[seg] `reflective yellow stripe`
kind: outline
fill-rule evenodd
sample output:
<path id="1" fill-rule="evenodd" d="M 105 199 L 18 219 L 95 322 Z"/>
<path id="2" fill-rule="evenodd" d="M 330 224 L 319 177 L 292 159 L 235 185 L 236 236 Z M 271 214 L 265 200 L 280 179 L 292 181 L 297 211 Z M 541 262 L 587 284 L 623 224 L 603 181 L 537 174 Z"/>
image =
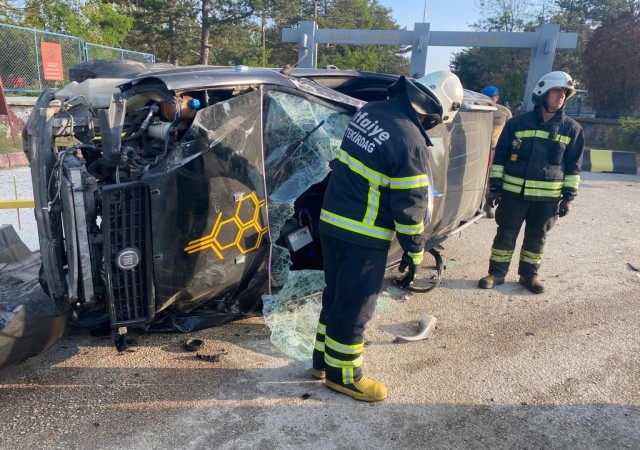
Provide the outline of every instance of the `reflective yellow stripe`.
<path id="1" fill-rule="evenodd" d="M 524 130 L 515 132 L 515 137 L 520 139 L 527 138 L 534 138 L 549 139 L 549 132 L 541 130 Z M 558 134 L 551 140 L 565 144 L 569 144 L 571 140 L 570 136 L 560 135 Z"/>
<path id="2" fill-rule="evenodd" d="M 341 149 L 338 155 L 338 160 L 344 163 L 354 172 L 362 176 L 372 184 L 378 186 L 389 186 L 391 180 L 387 176 L 368 167 L 357 159 L 351 156 L 343 150 Z"/>
<path id="3" fill-rule="evenodd" d="M 502 178 L 504 173 L 504 166 L 502 165 L 497 165 L 495 164 L 491 166 L 490 173 L 490 178 Z"/>
<path id="4" fill-rule="evenodd" d="M 503 179 L 505 183 L 514 184 L 512 185 L 521 186 L 524 184 L 525 180 L 521 178 L 506 174 L 505 174 Z"/>
<path id="5" fill-rule="evenodd" d="M 516 131 L 515 133 L 515 137 L 520 139 L 525 138 L 537 138 L 535 137 L 547 139 L 549 134 L 547 131 L 539 130 L 522 130 L 520 131 Z"/>
<path id="6" fill-rule="evenodd" d="M 528 251 L 527 251 L 523 249 L 521 251 L 520 257 L 520 261 L 536 265 L 542 264 L 541 263 L 543 255 L 542 253 L 536 253 Z"/>
<path id="7" fill-rule="evenodd" d="M 373 170 L 357 159 L 350 155 L 345 150 L 341 149 L 338 155 L 338 160 L 344 163 L 353 171 L 364 177 L 373 185 L 389 187 L 392 189 L 409 189 L 429 186 L 429 180 L 427 175 L 423 174 L 405 177 L 389 177 L 380 172 Z"/>
<path id="8" fill-rule="evenodd" d="M 406 177 L 394 178 L 390 178 L 390 189 L 409 189 L 421 187 L 425 187 L 429 186 L 429 180 L 426 174 L 421 175 Z"/>
<path id="9" fill-rule="evenodd" d="M 367 209 L 365 213 L 364 223 L 371 225 L 374 223 L 378 213 L 379 204 L 380 196 L 380 192 L 375 185 L 370 184 L 367 203 Z"/>
<path id="10" fill-rule="evenodd" d="M 530 180 L 526 180 L 525 187 L 528 188 L 537 188 L 554 190 L 561 189 L 563 182 L 561 181 L 552 181 Z"/>
<path id="11" fill-rule="evenodd" d="M 342 380 L 343 384 L 351 384 L 355 383 L 354 374 L 354 369 L 352 368 L 343 368 L 342 371 Z"/>
<path id="12" fill-rule="evenodd" d="M 326 333 L 326 325 L 319 322 L 317 326 L 317 330 L 316 330 L 318 334 L 325 335 Z"/>
<path id="13" fill-rule="evenodd" d="M 504 181 L 502 188 L 505 191 L 511 192 L 513 193 L 520 194 L 522 187 L 521 185 L 515 185 L 505 182 Z"/>
<path id="14" fill-rule="evenodd" d="M 574 189 L 578 189 L 580 182 L 580 175 L 565 175 L 565 177 L 563 187 Z"/>
<path id="15" fill-rule="evenodd" d="M 509 263 L 511 260 L 513 252 L 513 250 L 505 250 L 493 248 L 491 248 L 491 253 L 490 260 L 497 262 L 504 262 Z"/>
<path id="16" fill-rule="evenodd" d="M 555 198 L 561 196 L 561 189 L 553 190 L 533 188 L 525 187 L 524 194 L 525 196 L 538 197 L 544 197 Z"/>
<path id="17" fill-rule="evenodd" d="M 368 224 L 344 217 L 338 215 L 322 209 L 320 219 L 325 222 L 340 228 L 360 234 L 375 238 L 391 241 L 394 235 L 394 231 Z"/>
<path id="18" fill-rule="evenodd" d="M 324 342 L 320 342 L 316 340 L 314 344 L 314 349 L 317 350 L 321 352 L 325 352 L 325 346 Z"/>
<path id="19" fill-rule="evenodd" d="M 364 359 L 363 355 L 358 356 L 355 360 L 341 360 L 333 357 L 327 353 L 325 353 L 325 363 L 331 367 L 336 368 L 353 368 L 360 367 L 362 364 Z"/>
<path id="20" fill-rule="evenodd" d="M 516 194 L 520 194 L 521 190 L 521 187 L 516 187 L 509 185 L 504 185 L 503 188 L 504 192 L 505 191 L 511 192 Z"/>
<path id="21" fill-rule="evenodd" d="M 363 352 L 364 343 L 352 344 L 343 344 L 336 341 L 327 336 L 325 341 L 327 347 L 343 354 L 358 354 Z"/>
<path id="22" fill-rule="evenodd" d="M 394 224 L 396 232 L 407 235 L 418 235 L 423 233 L 425 229 L 424 222 L 418 224 L 408 225 L 399 223 L 394 220 Z"/>
<path id="23" fill-rule="evenodd" d="M 547 197 L 557 197 L 561 195 L 561 190 L 563 185 L 563 181 L 548 181 L 530 180 L 526 180 L 524 194 L 528 196 Z"/>

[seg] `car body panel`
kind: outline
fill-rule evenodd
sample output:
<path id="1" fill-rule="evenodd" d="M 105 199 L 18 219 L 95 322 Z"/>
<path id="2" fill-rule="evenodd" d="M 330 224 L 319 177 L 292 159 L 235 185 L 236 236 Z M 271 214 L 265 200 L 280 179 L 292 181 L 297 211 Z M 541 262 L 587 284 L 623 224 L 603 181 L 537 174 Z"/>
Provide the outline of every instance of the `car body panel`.
<path id="1" fill-rule="evenodd" d="M 291 271 L 322 269 L 322 256 L 317 233 L 320 208 L 330 172 L 328 162 L 336 157 L 348 120 L 365 101 L 385 98 L 386 88 L 398 78 L 393 75 L 318 69 L 287 69 L 283 70 L 209 67 L 201 66 L 142 72 L 99 102 L 110 107 L 93 110 L 81 100 L 84 81 L 70 87 L 69 95 L 48 91 L 41 96 L 25 128 L 25 150 L 31 165 L 43 267 L 43 283 L 53 299 L 72 303 L 79 317 L 100 317 L 112 327 L 134 326 L 149 330 L 193 331 L 261 312 L 261 295 L 283 287 Z M 486 181 L 493 108 L 488 98 L 466 90 L 464 104 L 452 125 L 439 125 L 428 133 L 433 142 L 429 156 L 432 192 L 427 248 L 435 247 L 467 222 L 478 219 Z M 55 147 L 60 136 L 77 139 L 79 144 Z M 395 241 L 389 254 L 389 264 L 398 260 L 401 252 Z"/>

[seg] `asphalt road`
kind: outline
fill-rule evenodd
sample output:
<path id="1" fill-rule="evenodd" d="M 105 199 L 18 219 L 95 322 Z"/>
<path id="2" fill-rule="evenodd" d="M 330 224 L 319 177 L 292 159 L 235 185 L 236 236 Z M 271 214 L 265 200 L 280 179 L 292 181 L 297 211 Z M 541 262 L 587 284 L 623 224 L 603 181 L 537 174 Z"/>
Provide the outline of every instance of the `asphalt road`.
<path id="1" fill-rule="evenodd" d="M 574 208 L 549 234 L 541 275 L 548 291 L 536 297 L 517 284 L 516 267 L 512 267 L 506 284 L 493 290 L 478 290 L 476 281 L 485 274 L 496 224 L 487 218 L 444 243 L 447 266 L 445 283 L 435 291 L 400 300 L 385 293 L 367 333 L 365 373 L 388 384 L 390 398 L 378 404 L 361 403 L 326 389 L 321 382 L 312 380 L 301 362 L 287 358 L 269 340 L 270 333 L 262 318 L 254 318 L 191 334 L 135 334 L 134 351 L 117 354 L 109 336 L 67 335 L 45 353 L 0 373 L 0 449 L 161 449 L 314 448 L 393 449 L 605 449 L 640 448 L 640 274 L 631 267 L 640 268 L 640 176 L 586 173 Z M 404 344 L 393 343 L 394 334 L 410 332 L 424 312 L 437 316 L 438 325 L 430 340 Z M 204 361 L 181 349 L 185 339 L 194 337 L 205 340 L 204 354 L 221 355 L 218 362 Z"/>

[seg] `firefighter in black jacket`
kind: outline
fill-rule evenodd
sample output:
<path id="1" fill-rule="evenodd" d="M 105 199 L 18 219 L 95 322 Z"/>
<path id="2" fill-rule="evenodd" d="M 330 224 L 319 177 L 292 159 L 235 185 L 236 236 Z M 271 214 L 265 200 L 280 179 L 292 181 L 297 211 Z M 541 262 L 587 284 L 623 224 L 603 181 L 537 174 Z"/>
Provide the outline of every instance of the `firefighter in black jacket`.
<path id="1" fill-rule="evenodd" d="M 328 388 L 362 401 L 380 401 L 386 398 L 387 390 L 384 384 L 362 376 L 364 329 L 374 313 L 377 296 L 382 286 L 388 250 L 395 234 L 404 252 L 400 266 L 401 272 L 409 268 L 409 274 L 402 280 L 408 285 L 413 279 L 416 265 L 422 262 L 426 237 L 424 231 L 428 221 L 428 196 L 429 192 L 428 149 L 432 144 L 425 131 L 442 122 L 451 123 L 461 105 L 463 89 L 459 79 L 450 71 L 433 72 L 415 81 L 402 77 L 388 89 L 389 99 L 368 103 L 357 112 L 347 127 L 338 157 L 331 163 L 332 172 L 321 212 L 320 233 L 326 282 L 315 342 L 312 374 L 315 378 L 325 379 Z"/>
<path id="2" fill-rule="evenodd" d="M 526 223 L 524 237 L 519 260 L 519 283 L 535 294 L 543 293 L 544 289 L 538 278 L 538 271 L 543 255 L 543 249 L 547 232 L 552 228 L 558 217 L 563 217 L 570 211 L 580 180 L 580 169 L 583 155 L 584 137 L 581 126 L 574 120 L 564 115 L 563 108 L 566 100 L 575 94 L 574 82 L 566 72 L 554 71 L 543 76 L 534 88 L 532 96 L 535 107 L 533 111 L 516 116 L 507 123 L 499 139 L 490 173 L 490 191 L 487 195 L 487 203 L 499 204 L 495 217 L 498 227 L 491 251 L 488 275 L 478 281 L 479 287 L 489 289 L 504 283 L 522 224 Z"/>

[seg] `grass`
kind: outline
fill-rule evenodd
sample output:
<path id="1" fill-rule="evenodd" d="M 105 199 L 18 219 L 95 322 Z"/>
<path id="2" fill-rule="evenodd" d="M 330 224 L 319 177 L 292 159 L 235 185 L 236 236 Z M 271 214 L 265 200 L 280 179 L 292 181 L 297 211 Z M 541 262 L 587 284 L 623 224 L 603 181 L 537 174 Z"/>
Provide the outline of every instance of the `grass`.
<path id="1" fill-rule="evenodd" d="M 14 144 L 11 136 L 7 137 L 4 133 L 0 136 L 0 154 L 18 152 L 23 152 L 22 145 L 22 138 L 19 133 L 15 138 L 16 143 Z"/>

